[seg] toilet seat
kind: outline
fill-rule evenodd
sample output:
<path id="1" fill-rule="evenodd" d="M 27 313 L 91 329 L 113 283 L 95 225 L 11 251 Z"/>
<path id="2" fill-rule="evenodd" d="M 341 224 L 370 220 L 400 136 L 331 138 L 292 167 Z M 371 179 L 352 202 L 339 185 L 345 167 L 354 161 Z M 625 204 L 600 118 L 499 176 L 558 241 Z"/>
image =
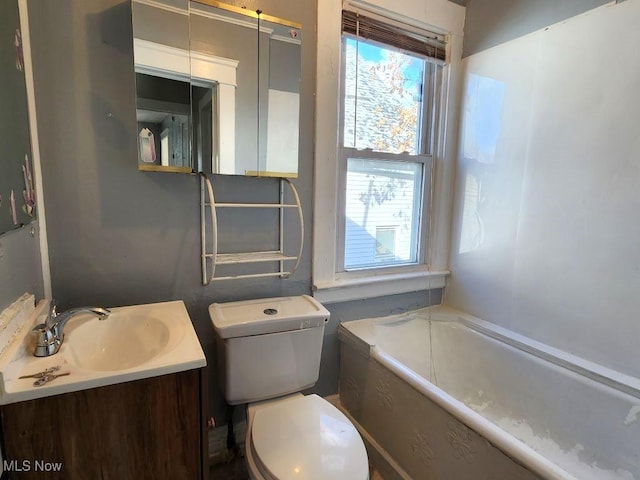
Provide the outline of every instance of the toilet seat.
<path id="1" fill-rule="evenodd" d="M 250 469 L 255 468 L 260 475 L 267 479 L 276 480 L 366 480 L 368 476 L 368 464 L 366 451 L 360 435 L 345 415 L 327 401 L 315 395 L 298 396 L 274 402 L 257 409 L 252 414 L 250 429 L 248 433 L 247 458 Z"/>

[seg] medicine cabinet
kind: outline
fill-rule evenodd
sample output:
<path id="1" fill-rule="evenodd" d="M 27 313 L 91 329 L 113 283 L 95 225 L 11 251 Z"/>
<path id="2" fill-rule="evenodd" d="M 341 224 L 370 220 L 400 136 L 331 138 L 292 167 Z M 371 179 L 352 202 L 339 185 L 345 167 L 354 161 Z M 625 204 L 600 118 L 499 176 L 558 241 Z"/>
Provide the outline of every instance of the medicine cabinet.
<path id="1" fill-rule="evenodd" d="M 296 178 L 298 170 L 298 153 L 300 94 L 301 25 L 265 14 L 210 0 L 132 0 L 138 151 L 138 169 L 143 170 L 191 173 L 201 171 L 219 174 Z"/>

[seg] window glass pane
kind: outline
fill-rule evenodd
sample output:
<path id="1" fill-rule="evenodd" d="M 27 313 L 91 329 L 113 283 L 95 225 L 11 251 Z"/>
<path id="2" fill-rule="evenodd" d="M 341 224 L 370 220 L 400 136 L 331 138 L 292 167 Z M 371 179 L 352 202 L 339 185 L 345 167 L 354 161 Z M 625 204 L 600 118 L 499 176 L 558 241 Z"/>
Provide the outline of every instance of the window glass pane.
<path id="1" fill-rule="evenodd" d="M 395 50 L 344 36 L 345 71 L 344 75 L 345 89 L 343 114 L 344 120 L 344 147 L 362 149 L 368 148 L 379 152 L 421 154 L 421 130 L 423 105 L 423 86 L 425 67 L 424 59 Z"/>
<path id="2" fill-rule="evenodd" d="M 422 189 L 423 165 L 419 163 L 353 158 L 349 158 L 347 166 L 344 264 L 345 270 L 405 264 L 417 262 L 421 196 Z"/>

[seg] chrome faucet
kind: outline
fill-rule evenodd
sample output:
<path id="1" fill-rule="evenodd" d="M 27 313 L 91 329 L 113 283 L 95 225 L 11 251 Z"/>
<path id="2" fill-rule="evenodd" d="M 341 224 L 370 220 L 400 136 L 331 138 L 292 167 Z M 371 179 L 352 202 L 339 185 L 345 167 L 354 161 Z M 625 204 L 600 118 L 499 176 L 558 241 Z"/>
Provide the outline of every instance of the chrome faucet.
<path id="1" fill-rule="evenodd" d="M 44 357 L 56 354 L 59 350 L 64 338 L 64 327 L 69 320 L 82 313 L 88 313 L 97 316 L 98 320 L 104 320 L 112 313 L 107 309 L 99 307 L 86 307 L 74 308 L 58 314 L 55 301 L 52 301 L 49 313 L 44 323 L 36 325 L 33 329 L 37 334 L 34 356 L 39 357 Z"/>

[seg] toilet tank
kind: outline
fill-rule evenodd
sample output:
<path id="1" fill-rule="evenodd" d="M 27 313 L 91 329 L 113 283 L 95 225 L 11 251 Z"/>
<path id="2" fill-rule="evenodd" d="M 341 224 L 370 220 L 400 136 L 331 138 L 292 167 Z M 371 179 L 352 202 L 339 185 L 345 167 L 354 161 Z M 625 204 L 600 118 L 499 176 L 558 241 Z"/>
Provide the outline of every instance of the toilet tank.
<path id="1" fill-rule="evenodd" d="M 314 385 L 318 379 L 324 328 L 330 317 L 328 310 L 313 298 L 305 295 L 212 304 L 208 309 L 216 333 L 217 361 L 220 384 L 227 402 L 232 405 L 252 402 L 276 397 L 303 390 Z"/>

